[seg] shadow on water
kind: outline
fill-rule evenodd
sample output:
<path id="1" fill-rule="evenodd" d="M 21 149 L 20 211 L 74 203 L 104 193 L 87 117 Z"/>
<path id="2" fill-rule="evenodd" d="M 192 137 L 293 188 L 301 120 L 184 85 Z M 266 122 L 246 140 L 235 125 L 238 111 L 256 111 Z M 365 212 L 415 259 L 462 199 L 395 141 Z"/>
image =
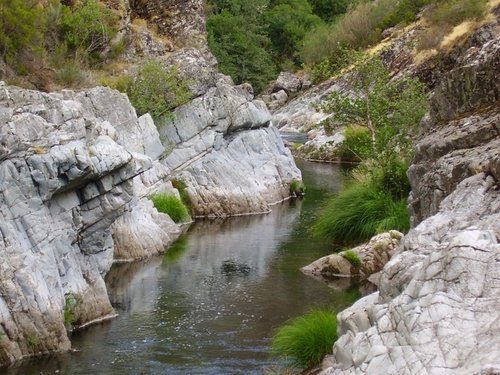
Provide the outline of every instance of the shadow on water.
<path id="1" fill-rule="evenodd" d="M 359 289 L 348 284 L 334 288 L 302 274 L 299 268 L 328 253 L 331 249 L 329 244 L 311 237 L 309 229 L 324 199 L 337 193 L 342 183 L 342 172 L 340 166 L 302 162 L 300 166 L 307 189 L 304 199 L 287 201 L 274 207 L 272 212 L 266 215 L 238 217 L 221 220 L 202 220 L 194 223 L 187 233 L 171 246 L 163 257 L 157 257 L 141 262 L 114 265 L 106 277 L 111 302 L 120 316 L 113 321 L 94 326 L 73 335 L 72 344 L 79 352 L 48 359 L 29 362 L 16 370 L 12 369 L 7 374 L 53 374 L 57 370 L 62 374 L 262 374 L 262 369 L 277 363 L 268 355 L 268 346 L 272 332 L 290 318 L 301 314 L 315 306 L 329 306 L 341 311 L 359 297 Z"/>

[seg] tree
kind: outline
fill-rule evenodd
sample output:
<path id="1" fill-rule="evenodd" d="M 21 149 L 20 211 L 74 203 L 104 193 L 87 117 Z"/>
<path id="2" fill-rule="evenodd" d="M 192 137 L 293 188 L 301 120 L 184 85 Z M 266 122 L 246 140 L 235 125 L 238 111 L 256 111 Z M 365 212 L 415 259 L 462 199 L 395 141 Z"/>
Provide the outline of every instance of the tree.
<path id="1" fill-rule="evenodd" d="M 16 60 L 21 52 L 31 54 L 43 50 L 43 37 L 46 27 L 46 17 L 41 7 L 36 0 L 0 0 L 0 54 L 9 63 L 14 63 L 19 64 Z"/>
<path id="2" fill-rule="evenodd" d="M 356 70 L 347 79 L 350 90 L 348 94 L 333 92 L 319 107 L 323 111 L 333 113 L 334 119 L 340 126 L 358 125 L 368 128 L 372 143 L 371 157 L 381 164 L 395 156 L 408 157 L 411 151 L 412 136 L 420 121 L 427 109 L 427 102 L 423 86 L 418 80 L 408 77 L 397 80 L 392 79 L 389 72 L 378 57 L 363 57 L 359 63 Z"/>
<path id="3" fill-rule="evenodd" d="M 308 0 L 313 9 L 313 13 L 319 16 L 325 21 L 330 22 L 336 17 L 342 14 L 346 13 L 349 5 L 353 1 L 347 0 Z"/>
<path id="4" fill-rule="evenodd" d="M 265 20 L 268 25 L 268 34 L 272 42 L 274 49 L 280 60 L 288 59 L 292 60 L 296 63 L 300 63 L 297 53 L 306 33 L 322 22 L 320 18 L 312 13 L 312 9 L 307 0 L 283 0 L 275 2 L 274 6 L 265 13 Z"/>
<path id="5" fill-rule="evenodd" d="M 224 73 L 230 75 L 236 83 L 249 82 L 253 85 L 254 89 L 258 92 L 264 88 L 267 84 L 275 75 L 275 66 L 268 48 L 270 42 L 266 34 L 265 29 L 259 22 L 258 14 L 254 12 L 252 17 L 248 18 L 242 15 L 235 15 L 224 9 L 222 12 L 210 17 L 207 22 L 208 38 L 208 42 L 211 50 L 217 58 L 220 70 Z"/>

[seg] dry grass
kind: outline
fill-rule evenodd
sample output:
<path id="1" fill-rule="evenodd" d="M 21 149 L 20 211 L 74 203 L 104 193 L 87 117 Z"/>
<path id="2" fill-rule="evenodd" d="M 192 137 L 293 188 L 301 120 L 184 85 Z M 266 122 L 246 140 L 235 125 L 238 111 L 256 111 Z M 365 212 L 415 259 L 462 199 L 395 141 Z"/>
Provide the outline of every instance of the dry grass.
<path id="1" fill-rule="evenodd" d="M 456 26 L 446 35 L 442 39 L 440 44 L 440 48 L 446 50 L 451 48 L 459 43 L 472 33 L 478 27 L 478 22 L 470 21 L 466 21 Z"/>

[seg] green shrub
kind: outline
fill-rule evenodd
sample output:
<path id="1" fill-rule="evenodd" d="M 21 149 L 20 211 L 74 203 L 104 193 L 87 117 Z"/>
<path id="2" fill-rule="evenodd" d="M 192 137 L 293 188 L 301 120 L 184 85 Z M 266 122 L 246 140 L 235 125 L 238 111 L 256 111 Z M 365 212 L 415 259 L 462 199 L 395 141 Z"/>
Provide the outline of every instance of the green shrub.
<path id="1" fill-rule="evenodd" d="M 369 181 L 353 183 L 342 190 L 338 196 L 330 200 L 322 213 L 314 225 L 313 230 L 316 235 L 330 240 L 337 244 L 355 244 L 366 241 L 379 232 L 391 229 L 395 229 L 404 232 L 408 231 L 409 223 L 409 217 L 406 209 L 406 199 L 399 200 L 392 197 L 389 193 L 382 191 L 378 187 Z M 404 211 L 400 210 L 401 206 L 405 207 Z"/>
<path id="2" fill-rule="evenodd" d="M 172 220 L 177 223 L 182 222 L 189 221 L 190 217 L 187 207 L 184 204 L 180 199 L 173 195 L 161 194 L 157 194 L 152 197 L 153 204 L 158 211 L 169 215 Z"/>
<path id="3" fill-rule="evenodd" d="M 326 354 L 331 353 L 333 345 L 337 338 L 337 328 L 335 312 L 317 309 L 306 314 L 292 319 L 277 330 L 273 337 L 271 342 L 272 352 L 276 355 L 290 358 L 296 365 L 305 368 L 318 364 Z"/>
<path id="4" fill-rule="evenodd" d="M 168 118 L 172 116 L 171 110 L 178 106 L 183 104 L 191 98 L 191 93 L 188 87 L 188 82 L 180 76 L 177 68 L 173 67 L 167 71 L 159 62 L 153 61 L 149 61 L 142 66 L 130 83 L 126 90 L 131 102 L 137 111 L 139 115 L 150 113 L 155 120 L 162 118 Z"/>
<path id="5" fill-rule="evenodd" d="M 367 128 L 360 126 L 349 126 L 344 129 L 343 133 L 345 138 L 343 142 L 339 146 L 336 154 L 344 160 L 351 161 L 357 161 L 359 162 L 367 159 L 372 156 L 372 140 L 369 132 Z"/>
<path id="6" fill-rule="evenodd" d="M 344 251 L 346 252 L 341 253 L 341 256 L 349 262 L 353 267 L 358 268 L 361 266 L 362 262 L 359 256 L 355 251 L 351 250 Z"/>
<path id="7" fill-rule="evenodd" d="M 46 16 L 43 9 L 37 0 L 0 0 L 0 56 L 3 57 L 8 64 L 22 72 L 24 71 L 24 63 L 19 60 L 30 59 L 31 55 L 39 53 L 43 50 L 43 37 L 47 27 L 46 22 Z"/>
<path id="8" fill-rule="evenodd" d="M 69 293 L 65 295 L 65 305 L 63 314 L 64 318 L 64 324 L 66 328 L 66 329 L 71 330 L 73 324 L 75 320 L 75 318 L 74 314 L 75 310 L 81 302 L 81 301 L 80 297 L 73 294 L 73 293 Z"/>
<path id="9" fill-rule="evenodd" d="M 86 80 L 86 76 L 78 60 L 74 59 L 68 59 L 56 72 L 56 80 L 60 83 L 64 85 L 69 87 L 73 87 L 77 86 L 81 84 Z"/>
<path id="10" fill-rule="evenodd" d="M 109 43 L 116 34 L 117 30 L 116 26 L 117 18 L 114 13 L 96 0 L 83 0 L 75 7 L 63 14 L 60 26 L 63 39 L 71 49 L 83 51 L 89 55 L 102 51 L 109 47 Z"/>
<path id="11" fill-rule="evenodd" d="M 34 351 L 37 349 L 40 344 L 40 338 L 36 332 L 31 332 L 33 333 L 29 333 L 26 337 L 26 342 L 29 348 Z"/>

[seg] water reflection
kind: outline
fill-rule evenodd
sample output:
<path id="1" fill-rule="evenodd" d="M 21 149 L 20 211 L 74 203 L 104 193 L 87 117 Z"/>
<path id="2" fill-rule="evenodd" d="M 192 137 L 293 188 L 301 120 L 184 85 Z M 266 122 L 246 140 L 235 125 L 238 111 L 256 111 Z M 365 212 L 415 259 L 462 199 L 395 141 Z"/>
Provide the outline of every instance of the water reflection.
<path id="1" fill-rule="evenodd" d="M 206 220 L 195 223 L 190 229 L 165 255 L 142 262 L 115 265 L 106 277 L 111 300 L 120 316 L 113 321 L 92 327 L 73 336 L 73 344 L 80 352 L 58 357 L 58 366 L 46 366 L 40 361 L 25 365 L 18 374 L 40 373 L 54 373 L 55 368 L 76 374 L 262 374 L 262 368 L 276 364 L 268 355 L 269 339 L 274 329 L 290 318 L 298 315 L 317 305 L 332 306 L 339 310 L 351 304 L 359 295 L 357 288 L 335 289 L 302 274 L 299 268 L 330 252 L 330 245 L 310 237 L 309 229 L 319 206 L 325 197 L 335 194 L 341 186 L 342 174 L 338 166 L 301 162 L 308 195 L 302 200 L 289 201 L 277 206 L 268 215 L 240 217 L 223 220 Z"/>

